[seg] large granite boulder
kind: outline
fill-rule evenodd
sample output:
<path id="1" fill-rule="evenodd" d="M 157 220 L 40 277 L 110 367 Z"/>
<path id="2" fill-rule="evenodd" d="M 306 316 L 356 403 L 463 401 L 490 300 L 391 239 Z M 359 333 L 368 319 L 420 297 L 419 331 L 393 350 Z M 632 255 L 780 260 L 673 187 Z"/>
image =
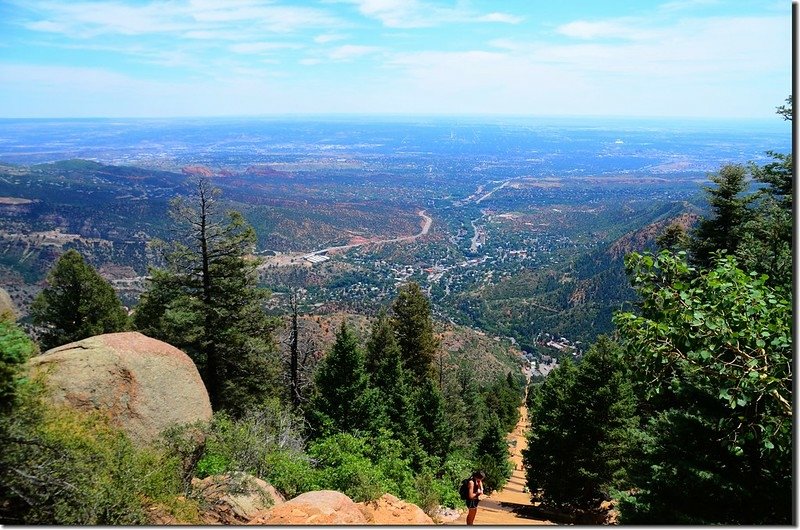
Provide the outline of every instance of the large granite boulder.
<path id="1" fill-rule="evenodd" d="M 16 307 L 7 291 L 0 287 L 0 320 L 9 320 L 13 321 L 17 319 L 19 315 L 19 312 Z"/>
<path id="2" fill-rule="evenodd" d="M 47 372 L 46 380 L 52 402 L 88 411 L 95 410 L 105 413 L 137 443 L 147 443 L 155 440 L 164 429 L 173 425 L 211 419 L 212 412 L 208 395 L 197 369 L 191 359 L 180 350 L 166 343 L 135 332 L 124 332 L 100 335 L 51 349 L 29 361 L 32 374 Z"/>
<path id="3" fill-rule="evenodd" d="M 414 504 L 406 502 L 388 493 L 374 501 L 362 503 L 357 503 L 359 508 L 369 523 L 379 525 L 434 525 L 433 519 L 424 512 L 421 508 Z"/>
<path id="4" fill-rule="evenodd" d="M 284 525 L 289 524 L 310 525 L 367 524 L 368 522 L 356 503 L 342 493 L 330 490 L 323 490 L 304 493 L 290 500 L 251 520 L 248 524 L 257 525 Z"/>

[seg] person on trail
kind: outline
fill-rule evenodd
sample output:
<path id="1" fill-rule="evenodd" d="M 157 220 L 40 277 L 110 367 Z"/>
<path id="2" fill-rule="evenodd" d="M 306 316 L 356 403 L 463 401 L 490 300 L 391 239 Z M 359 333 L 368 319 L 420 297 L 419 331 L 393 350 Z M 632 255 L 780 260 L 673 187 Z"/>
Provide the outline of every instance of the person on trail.
<path id="1" fill-rule="evenodd" d="M 472 476 L 468 482 L 468 487 L 466 503 L 468 509 L 468 513 L 466 521 L 466 525 L 472 525 L 476 516 L 478 503 L 483 492 L 483 481 L 485 477 L 485 472 L 478 470 L 473 473 Z"/>

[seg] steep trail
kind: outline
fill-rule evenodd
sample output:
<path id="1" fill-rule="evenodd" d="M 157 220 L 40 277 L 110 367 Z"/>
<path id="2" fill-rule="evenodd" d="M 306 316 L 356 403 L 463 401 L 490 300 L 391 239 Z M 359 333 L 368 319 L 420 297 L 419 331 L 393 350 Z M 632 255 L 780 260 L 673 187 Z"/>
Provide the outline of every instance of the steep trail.
<path id="1" fill-rule="evenodd" d="M 523 405 L 519 408 L 520 418 L 514 430 L 507 438 L 512 443 L 510 447 L 513 470 L 511 477 L 503 489 L 495 492 L 481 499 L 474 525 L 552 525 L 557 523 L 544 519 L 534 519 L 514 512 L 520 508 L 533 506 L 530 494 L 522 491 L 526 484 L 526 479 L 522 459 L 522 452 L 527 446 L 526 434 L 529 428 L 528 417 L 528 411 L 523 399 Z M 453 525 L 466 524 L 466 508 L 458 519 L 448 523 Z"/>

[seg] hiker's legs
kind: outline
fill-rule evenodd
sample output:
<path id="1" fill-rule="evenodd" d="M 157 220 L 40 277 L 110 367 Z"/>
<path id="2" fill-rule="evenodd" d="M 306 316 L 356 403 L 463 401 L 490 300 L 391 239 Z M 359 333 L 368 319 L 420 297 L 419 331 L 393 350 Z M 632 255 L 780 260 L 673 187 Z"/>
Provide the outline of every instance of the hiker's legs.
<path id="1" fill-rule="evenodd" d="M 467 517 L 466 522 L 467 525 L 473 525 L 473 522 L 475 518 L 477 511 L 477 507 L 475 508 L 469 508 Z"/>

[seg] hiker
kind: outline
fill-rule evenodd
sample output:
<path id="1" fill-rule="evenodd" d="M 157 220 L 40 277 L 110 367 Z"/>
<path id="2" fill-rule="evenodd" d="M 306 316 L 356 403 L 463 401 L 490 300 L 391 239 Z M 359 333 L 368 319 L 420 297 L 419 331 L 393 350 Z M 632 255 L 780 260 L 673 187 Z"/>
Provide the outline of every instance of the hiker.
<path id="1" fill-rule="evenodd" d="M 483 493 L 483 480 L 485 477 L 485 473 L 479 470 L 474 472 L 468 482 L 466 504 L 468 509 L 468 513 L 466 521 L 466 525 L 473 525 L 474 520 L 477 512 L 477 508 L 480 498 Z"/>

